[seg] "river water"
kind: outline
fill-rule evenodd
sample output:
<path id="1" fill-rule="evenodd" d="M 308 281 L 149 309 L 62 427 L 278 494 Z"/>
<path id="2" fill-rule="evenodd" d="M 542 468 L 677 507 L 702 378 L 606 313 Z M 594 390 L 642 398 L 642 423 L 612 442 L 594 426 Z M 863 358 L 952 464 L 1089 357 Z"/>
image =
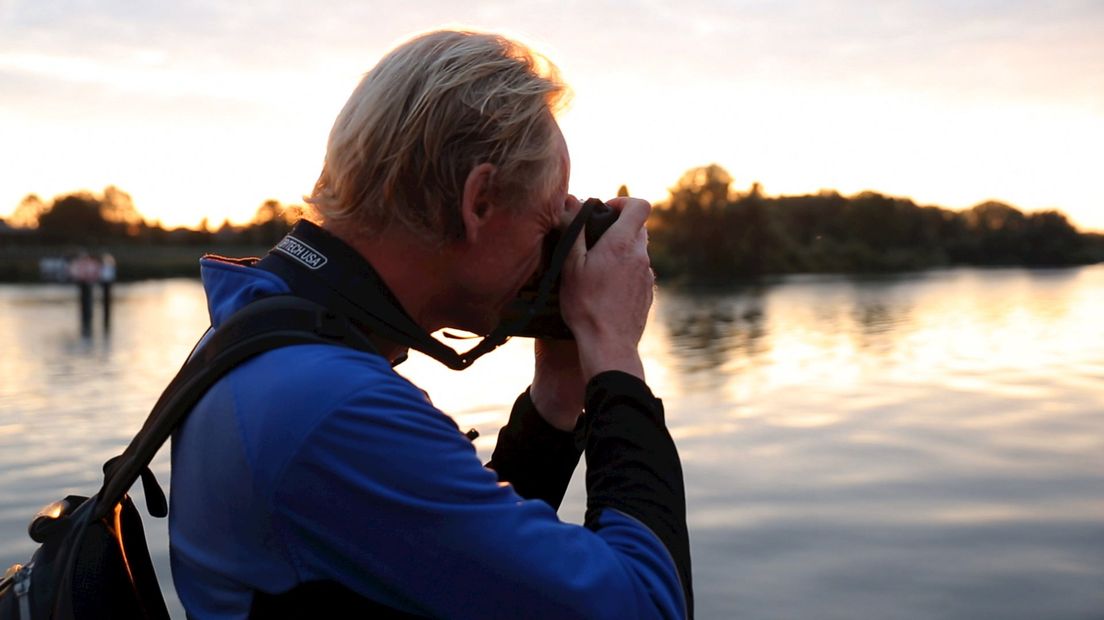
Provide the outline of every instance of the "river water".
<path id="1" fill-rule="evenodd" d="M 693 293 L 660 288 L 643 346 L 649 383 L 662 398 L 684 463 L 699 618 L 787 618 L 1103 618 L 1104 602 L 1104 265 L 1069 270 L 948 270 L 875 279 L 822 276 L 789 277 L 757 288 Z M 0 564 L 26 560 L 35 547 L 24 531 L 29 518 L 41 506 L 72 492 L 86 494 L 97 488 L 101 463 L 123 448 L 208 322 L 201 286 L 190 279 L 117 285 L 113 331 L 80 337 L 74 291 L 64 286 L 0 286 Z M 483 432 L 476 445 L 486 459 L 510 405 L 531 373 L 531 343 L 518 339 L 459 375 L 417 355 L 400 368 L 462 426 Z M 174 618 L 183 616 L 170 586 L 165 521 L 145 517 L 151 548 Z M 560 513 L 563 519 L 581 523 L 585 494 L 578 474 Z M 167 448 L 152 468 L 164 484 L 169 480 Z"/>

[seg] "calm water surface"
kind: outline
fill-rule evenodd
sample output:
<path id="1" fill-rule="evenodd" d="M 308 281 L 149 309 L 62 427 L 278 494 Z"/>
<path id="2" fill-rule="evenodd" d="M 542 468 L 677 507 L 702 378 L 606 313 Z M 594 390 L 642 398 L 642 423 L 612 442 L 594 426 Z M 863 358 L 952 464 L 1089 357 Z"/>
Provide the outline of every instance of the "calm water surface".
<path id="1" fill-rule="evenodd" d="M 699 618 L 1104 618 L 1104 266 L 1068 270 L 954 270 L 873 280 L 826 277 L 793 277 L 762 288 L 700 293 L 660 290 L 643 344 L 649 382 L 663 399 L 685 467 Z M 79 336 L 74 291 L 62 286 L 0 286 L 0 564 L 24 561 L 34 549 L 24 527 L 38 507 L 72 492 L 87 494 L 97 487 L 101 462 L 121 451 L 208 322 L 199 282 L 178 280 L 118 286 L 114 332 Z M 460 375 L 417 356 L 399 368 L 463 426 L 482 431 L 477 447 L 486 459 L 513 400 L 529 381 L 531 344 L 517 340 Z M 146 518 L 151 549 L 175 616 L 183 617 L 170 585 L 165 521 Z M 560 513 L 564 519 L 581 523 L 585 500 L 579 474 Z M 169 450 L 163 450 L 153 469 L 167 483 Z"/>

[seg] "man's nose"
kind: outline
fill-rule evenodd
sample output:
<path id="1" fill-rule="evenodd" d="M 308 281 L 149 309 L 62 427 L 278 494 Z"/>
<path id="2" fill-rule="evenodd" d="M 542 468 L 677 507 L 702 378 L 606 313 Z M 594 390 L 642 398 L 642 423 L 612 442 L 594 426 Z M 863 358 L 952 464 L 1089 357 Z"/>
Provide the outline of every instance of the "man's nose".
<path id="1" fill-rule="evenodd" d="M 561 230 L 566 228 L 571 221 L 577 214 L 581 207 L 580 201 L 572 194 L 567 194 L 564 204 L 564 210 L 561 215 L 559 225 L 556 227 Z"/>

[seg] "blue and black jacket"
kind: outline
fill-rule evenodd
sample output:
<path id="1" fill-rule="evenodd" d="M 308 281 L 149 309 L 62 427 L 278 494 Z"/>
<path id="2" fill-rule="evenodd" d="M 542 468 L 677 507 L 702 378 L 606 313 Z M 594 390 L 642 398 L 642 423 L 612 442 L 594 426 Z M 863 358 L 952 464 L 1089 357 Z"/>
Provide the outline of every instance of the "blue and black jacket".
<path id="1" fill-rule="evenodd" d="M 617 371 L 599 374 L 587 386 L 585 416 L 576 434 L 555 430 L 538 415 L 526 391 L 517 400 L 486 467 L 454 421 L 432 405 L 425 393 L 395 372 L 384 357 L 339 346 L 311 344 L 274 349 L 238 366 L 209 390 L 173 437 L 170 524 L 171 562 L 176 590 L 190 618 L 233 618 L 279 616 L 324 617 L 333 609 L 376 617 L 511 618 L 679 618 L 692 616 L 692 590 L 682 471 L 676 449 L 665 427 L 662 404 L 639 379 Z M 282 278 L 247 263 L 206 258 L 201 265 L 213 329 L 246 304 L 262 297 L 293 292 Z M 584 527 L 560 522 L 556 513 L 580 454 L 586 452 L 587 509 Z"/>

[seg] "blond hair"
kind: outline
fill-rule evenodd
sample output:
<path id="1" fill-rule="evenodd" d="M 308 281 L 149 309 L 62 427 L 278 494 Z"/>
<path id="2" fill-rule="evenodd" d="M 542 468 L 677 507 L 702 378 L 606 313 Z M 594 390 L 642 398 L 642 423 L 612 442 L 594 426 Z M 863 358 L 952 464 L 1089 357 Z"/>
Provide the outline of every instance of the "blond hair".
<path id="1" fill-rule="evenodd" d="M 416 37 L 393 50 L 365 75 L 338 116 L 330 133 L 324 167 L 308 201 L 326 222 L 353 228 L 360 234 L 376 234 L 397 223 L 430 241 L 440 242 L 461 237 L 464 229 L 460 214 L 460 200 L 468 173 L 481 162 L 496 165 L 491 191 L 510 204 L 539 191 L 548 196 L 562 175 L 554 134 L 554 114 L 562 107 L 568 92 L 554 64 L 525 46 L 498 35 L 461 31 L 436 31 Z"/>

